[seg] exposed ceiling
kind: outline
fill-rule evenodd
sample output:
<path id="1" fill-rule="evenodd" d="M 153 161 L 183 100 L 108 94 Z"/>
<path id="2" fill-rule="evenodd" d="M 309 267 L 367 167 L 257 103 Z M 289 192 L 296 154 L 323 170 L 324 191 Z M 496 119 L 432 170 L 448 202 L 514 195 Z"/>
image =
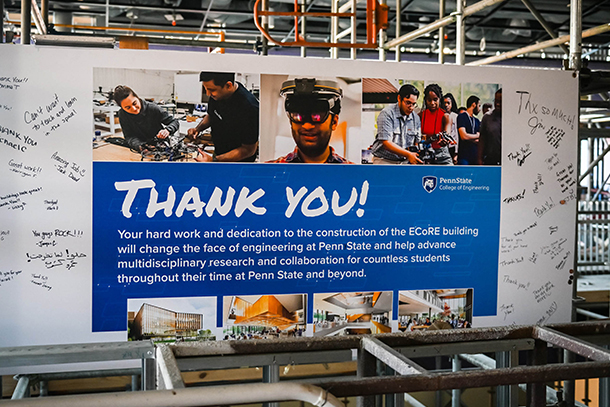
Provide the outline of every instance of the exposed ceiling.
<path id="1" fill-rule="evenodd" d="M 72 29 L 73 32 L 107 35 L 131 34 L 149 37 L 151 43 L 160 43 L 173 46 L 200 46 L 219 39 L 217 35 L 197 36 L 196 32 L 224 31 L 226 48 L 242 48 L 253 52 L 261 35 L 253 21 L 253 0 L 49 0 L 50 20 L 56 23 L 115 27 L 123 29 L 159 30 L 163 32 L 139 31 L 107 31 Z M 467 60 L 479 59 L 549 39 L 549 35 L 525 4 L 534 7 L 557 35 L 569 35 L 570 15 L 569 0 L 507 0 L 483 10 L 466 19 L 466 42 Z M 432 0 L 400 0 L 401 18 L 400 33 L 404 34 L 435 21 L 439 15 L 439 2 Z M 437 31 L 403 44 L 403 60 L 437 60 L 439 44 Z M 583 30 L 610 22 L 610 0 L 582 0 L 582 22 Z M 608 61 L 609 57 L 610 33 L 583 39 L 584 53 L 593 61 Z M 329 41 L 331 21 L 329 17 L 307 17 L 307 40 L 312 41 Z M 290 17 L 272 17 L 270 33 L 275 38 L 294 40 L 294 19 Z M 541 52 L 536 52 L 519 59 L 546 59 L 545 64 L 555 66 L 549 60 L 562 60 L 566 53 L 557 46 Z M 358 1 L 358 41 L 363 42 L 366 36 L 366 1 Z M 456 36 L 454 23 L 445 28 L 447 61 L 452 63 Z M 387 36 L 389 40 L 396 38 L 396 1 L 388 0 L 389 11 Z M 330 12 L 330 0 L 307 0 L 306 7 L 312 12 Z M 286 0 L 269 0 L 269 8 L 274 11 L 293 11 L 294 2 Z M 2 0 L 8 13 L 19 13 L 21 0 Z M 272 47 L 268 53 L 299 54 L 299 48 Z M 358 50 L 358 58 L 378 58 L 378 52 L 374 50 Z M 446 16 L 456 10 L 456 0 L 446 0 Z M 328 49 L 308 49 L 308 55 L 328 56 Z M 349 27 L 349 19 L 339 19 L 340 31 Z M 350 50 L 341 50 L 339 57 L 347 57 Z M 467 5 L 476 4 L 476 0 L 468 0 Z M 387 57 L 393 59 L 393 51 Z M 57 31 L 66 29 L 57 27 Z"/>

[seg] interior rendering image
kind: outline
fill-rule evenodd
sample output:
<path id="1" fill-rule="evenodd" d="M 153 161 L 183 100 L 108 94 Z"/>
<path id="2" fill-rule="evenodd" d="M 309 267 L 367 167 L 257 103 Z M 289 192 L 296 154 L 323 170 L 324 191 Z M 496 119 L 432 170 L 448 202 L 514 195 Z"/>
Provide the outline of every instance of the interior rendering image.
<path id="1" fill-rule="evenodd" d="M 392 332 L 389 324 L 392 308 L 392 292 L 354 292 L 352 293 L 326 293 L 314 294 L 314 317 L 315 331 L 314 336 L 328 336 L 385 333 Z"/>

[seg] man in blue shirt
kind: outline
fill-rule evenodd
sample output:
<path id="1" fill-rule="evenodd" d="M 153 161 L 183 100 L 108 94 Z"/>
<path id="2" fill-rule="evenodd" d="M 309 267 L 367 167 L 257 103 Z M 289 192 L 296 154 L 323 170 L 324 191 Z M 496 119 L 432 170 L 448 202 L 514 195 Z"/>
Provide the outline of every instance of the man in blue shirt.
<path id="1" fill-rule="evenodd" d="M 467 100 L 467 108 L 466 112 L 459 114 L 457 120 L 457 127 L 460 138 L 457 165 L 476 165 L 478 161 L 478 148 L 480 125 L 479 119 L 475 117 L 480 112 L 480 99 L 476 96 L 472 95 Z"/>
<path id="2" fill-rule="evenodd" d="M 409 150 L 409 147 L 417 145 L 421 139 L 421 124 L 419 116 L 413 112 L 417 105 L 417 100 L 419 96 L 419 91 L 412 85 L 408 84 L 402 86 L 399 91 L 396 104 L 388 106 L 381 111 L 377 120 L 377 132 L 376 139 L 371 148 L 373 152 L 373 164 L 421 164 L 424 162 L 418 158 L 418 154 Z"/>

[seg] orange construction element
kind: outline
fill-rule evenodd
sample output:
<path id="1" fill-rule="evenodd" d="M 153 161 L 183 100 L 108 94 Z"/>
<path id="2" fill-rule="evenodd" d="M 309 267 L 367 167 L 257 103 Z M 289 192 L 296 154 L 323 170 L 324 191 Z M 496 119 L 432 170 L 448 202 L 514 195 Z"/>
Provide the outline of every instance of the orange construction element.
<path id="1" fill-rule="evenodd" d="M 312 42 L 304 40 L 299 34 L 298 17 L 355 17 L 355 13 L 313 12 L 304 12 L 299 10 L 298 0 L 294 0 L 294 12 L 279 12 L 263 10 L 259 10 L 260 0 L 256 0 L 253 9 L 255 24 L 264 37 L 273 44 L 281 46 L 331 48 L 352 48 L 373 49 L 378 47 L 377 40 L 377 34 L 380 30 L 388 27 L 388 6 L 379 4 L 376 0 L 367 0 L 367 11 L 366 15 L 367 31 L 367 38 L 366 43 L 328 42 Z M 284 42 L 274 39 L 266 29 L 261 24 L 259 20 L 261 16 L 294 17 L 295 31 L 295 40 L 291 42 Z"/>

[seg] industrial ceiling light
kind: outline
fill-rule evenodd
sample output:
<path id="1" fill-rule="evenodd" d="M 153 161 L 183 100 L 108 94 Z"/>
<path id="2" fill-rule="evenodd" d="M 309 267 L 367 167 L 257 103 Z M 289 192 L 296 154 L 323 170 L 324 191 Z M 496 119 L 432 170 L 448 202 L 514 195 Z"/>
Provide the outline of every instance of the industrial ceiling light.
<path id="1" fill-rule="evenodd" d="M 180 21 L 184 20 L 184 18 L 181 14 L 177 14 L 173 13 L 175 14 L 164 14 L 165 19 L 166 19 L 170 22 L 176 21 Z"/>

